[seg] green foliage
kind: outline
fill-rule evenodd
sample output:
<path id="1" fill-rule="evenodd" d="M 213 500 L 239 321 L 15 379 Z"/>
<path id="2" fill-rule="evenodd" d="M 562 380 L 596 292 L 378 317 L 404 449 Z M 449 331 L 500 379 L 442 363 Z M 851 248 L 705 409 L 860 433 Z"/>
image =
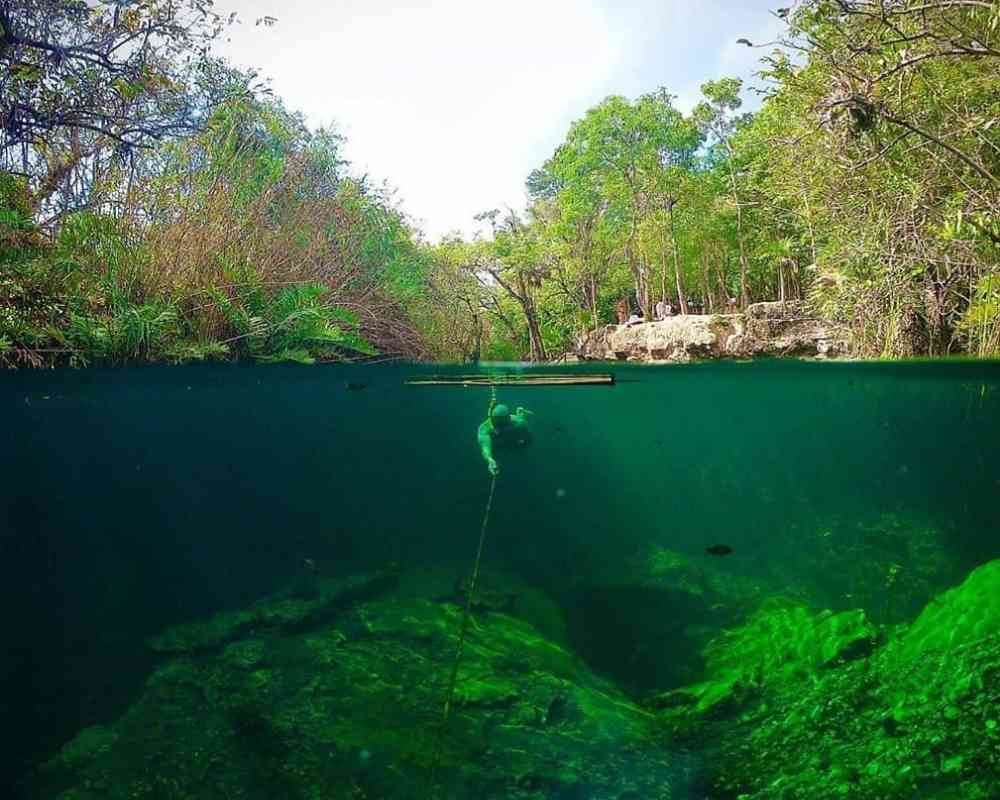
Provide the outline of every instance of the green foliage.
<path id="1" fill-rule="evenodd" d="M 386 190 L 347 174 L 342 138 L 334 130 L 309 131 L 302 116 L 253 91 L 252 80 L 210 57 L 206 48 L 225 25 L 202 0 L 187 0 L 176 7 L 84 14 L 73 5 L 21 9 L 11 17 L 14 29 L 33 34 L 0 53 L 13 66 L 1 80 L 27 111 L 0 146 L 11 164 L 18 143 L 30 149 L 30 179 L 0 172 L 0 335 L 10 342 L 3 363 L 47 363 L 55 360 L 181 358 L 215 341 L 235 357 L 305 360 L 383 352 L 473 360 L 483 357 L 546 359 L 573 349 L 587 331 L 615 321 L 620 307 L 649 315 L 660 299 L 683 308 L 692 299 L 708 313 L 759 300 L 808 298 L 817 312 L 849 327 L 857 354 L 870 356 L 943 355 L 963 349 L 982 356 L 1000 353 L 1000 301 L 998 297 L 1000 102 L 995 82 L 1000 13 L 988 4 L 902 1 L 886 11 L 876 4 L 804 0 L 782 15 L 788 30 L 761 64 L 772 87 L 757 113 L 742 114 L 742 82 L 727 76 L 702 83 L 702 100 L 685 116 L 664 87 L 633 98 L 612 95 L 585 112 L 551 155 L 526 181 L 532 205 L 523 213 L 485 212 L 490 237 L 427 247 Z M 78 72 L 79 49 L 60 59 L 41 57 L 69 43 L 92 45 L 105 55 L 99 70 Z M 60 111 L 55 129 L 23 128 L 32 114 Z M 140 118 L 124 142 L 93 130 Z M 147 24 L 143 46 L 117 48 Z M 344 317 L 336 308 L 362 309 L 359 319 Z M 58 226 L 39 229 L 41 219 L 58 219 Z M 39 93 L 45 83 L 66 91 Z"/>
<path id="2" fill-rule="evenodd" d="M 212 297 L 236 333 L 231 342 L 233 347 L 260 361 L 292 361 L 300 363 L 312 363 L 317 355 L 344 352 L 372 355 L 375 351 L 356 331 L 357 317 L 344 310 L 326 305 L 321 301 L 328 291 L 326 287 L 316 284 L 299 284 L 285 287 L 272 295 L 259 286 L 245 291 L 235 299 L 221 290 L 212 290 Z"/>
<path id="3" fill-rule="evenodd" d="M 78 354 L 78 358 L 83 361 L 95 360 L 121 363 L 132 360 L 154 360 L 164 354 L 166 343 L 176 335 L 178 318 L 171 307 L 157 303 L 145 304 L 137 306 L 120 303 L 108 315 L 96 316 L 70 311 L 68 328 L 56 334 L 59 341 Z"/>
<path id="4" fill-rule="evenodd" d="M 676 307 L 683 296 L 703 301 L 706 311 L 721 311 L 734 296 L 744 304 L 758 300 L 809 299 L 816 312 L 846 325 L 860 356 L 944 355 L 964 349 L 982 356 L 1000 353 L 1000 324 L 995 293 L 1000 251 L 1000 160 L 1000 102 L 996 79 L 1000 11 L 983 3 L 899 2 L 889 12 L 878 4 L 806 0 L 784 14 L 788 30 L 762 64 L 772 87 L 757 113 L 742 114 L 741 81 L 730 76 L 704 82 L 701 100 L 687 117 L 675 110 L 664 89 L 637 98 L 609 97 L 578 118 L 550 158 L 527 177 L 532 204 L 518 235 L 532 247 L 518 254 L 501 241 L 508 233 L 495 225 L 492 256 L 530 275 L 530 307 L 519 312 L 504 301 L 514 298 L 503 286 L 485 288 L 488 337 L 501 337 L 522 356 L 537 357 L 537 338 L 549 353 L 569 350 L 580 333 L 614 321 L 618 301 L 649 313 L 654 300 L 667 299 Z"/>
<path id="5" fill-rule="evenodd" d="M 0 209 L 3 213 L 3 225 L 9 227 L 17 229 L 26 229 L 32 226 L 32 201 L 26 178 L 7 173 L 0 173 Z"/>
<path id="6" fill-rule="evenodd" d="M 7 120 L 0 134 L 0 169 L 19 158 L 33 169 L 43 164 L 53 145 L 70 138 L 105 136 L 122 153 L 195 126 L 192 109 L 206 92 L 222 88 L 205 85 L 207 75 L 218 79 L 226 72 L 210 55 L 211 44 L 236 17 L 222 18 L 203 0 L 184 0 L 174 3 L 139 3 L 23 2 L 5 5 L 0 23 L 0 118 Z"/>
<path id="7" fill-rule="evenodd" d="M 128 180 L 128 192 L 120 212 L 84 211 L 65 215 L 50 236 L 35 227 L 33 201 L 22 180 L 1 174 L 0 263 L 9 266 L 0 277 L 0 334 L 11 343 L 0 357 L 7 364 L 123 362 L 153 360 L 181 361 L 223 357 L 296 362 L 369 356 L 379 350 L 416 355 L 421 343 L 408 318 L 425 301 L 427 254 L 403 216 L 382 193 L 342 174 L 341 138 L 329 131 L 309 132 L 300 118 L 279 105 L 246 98 L 219 104 L 201 134 L 168 142 L 151 154 L 143 170 L 128 177 L 110 170 L 103 191 L 116 191 L 115 180 Z M 369 327 L 362 333 L 359 312 Z"/>
<path id="8" fill-rule="evenodd" d="M 982 277 L 977 284 L 970 303 L 958 322 L 958 331 L 968 339 L 972 351 L 983 356 L 1000 353 L 1000 275 L 991 273 Z"/>
<path id="9" fill-rule="evenodd" d="M 165 359 L 172 363 L 177 364 L 209 360 L 220 360 L 226 358 L 230 353 L 229 347 L 219 342 L 211 341 L 177 341 L 164 348 L 163 355 Z"/>

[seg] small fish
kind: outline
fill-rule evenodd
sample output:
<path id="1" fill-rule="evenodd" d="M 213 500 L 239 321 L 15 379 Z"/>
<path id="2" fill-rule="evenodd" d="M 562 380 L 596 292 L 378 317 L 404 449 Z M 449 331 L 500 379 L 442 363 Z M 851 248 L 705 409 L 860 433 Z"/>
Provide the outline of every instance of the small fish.
<path id="1" fill-rule="evenodd" d="M 360 391 L 366 389 L 368 384 L 365 382 L 346 382 L 346 389 L 350 391 Z"/>
<path id="2" fill-rule="evenodd" d="M 726 556 L 731 554 L 734 552 L 732 547 L 724 544 L 716 544 L 706 548 L 706 553 L 715 556 Z"/>
<path id="3" fill-rule="evenodd" d="M 314 559 L 310 558 L 304 558 L 302 561 L 302 566 L 307 570 L 311 572 L 317 572 L 317 565 Z"/>

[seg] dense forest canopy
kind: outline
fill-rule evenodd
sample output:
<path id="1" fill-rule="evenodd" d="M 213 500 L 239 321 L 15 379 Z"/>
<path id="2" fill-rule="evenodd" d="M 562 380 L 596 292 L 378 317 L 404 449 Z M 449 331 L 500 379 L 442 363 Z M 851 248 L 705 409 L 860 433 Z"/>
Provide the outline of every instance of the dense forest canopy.
<path id="1" fill-rule="evenodd" d="M 133 3 L 122 0 L 2 0 L 0 7 L 0 357 L 7 365 L 230 357 L 303 361 L 393 355 L 451 360 L 548 359 L 573 350 L 584 332 L 614 321 L 623 305 L 649 319 L 662 302 L 687 312 L 726 313 L 760 300 L 804 299 L 819 314 L 850 326 L 858 354 L 872 356 L 998 354 L 1000 345 L 1000 5 L 982 0 L 807 0 L 775 12 L 787 26 L 779 42 L 741 44 L 760 48 L 766 93 L 758 111 L 744 114 L 739 79 L 706 75 L 701 102 L 685 114 L 668 87 L 654 87 L 638 98 L 611 96 L 581 115 L 549 158 L 526 177 L 526 209 L 470 209 L 491 233 L 471 240 L 455 235 L 430 245 L 383 188 L 352 175 L 335 132 L 310 129 L 250 72 L 237 71 L 213 54 L 212 44 L 236 18 L 219 16 L 207 0 Z"/>

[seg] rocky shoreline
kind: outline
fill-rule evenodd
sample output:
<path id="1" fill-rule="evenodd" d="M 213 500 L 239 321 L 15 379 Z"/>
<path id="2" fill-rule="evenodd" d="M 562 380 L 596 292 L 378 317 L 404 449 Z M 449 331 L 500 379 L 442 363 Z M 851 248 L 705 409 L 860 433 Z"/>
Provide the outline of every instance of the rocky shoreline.
<path id="1" fill-rule="evenodd" d="M 760 357 L 788 357 L 830 359 L 851 356 L 851 348 L 847 330 L 835 323 L 815 317 L 802 301 L 752 303 L 743 314 L 681 315 L 659 321 L 630 325 L 609 325 L 592 331 L 584 338 L 573 357 L 580 360 L 611 360 L 656 363 L 683 363 L 702 360 L 741 359 Z"/>

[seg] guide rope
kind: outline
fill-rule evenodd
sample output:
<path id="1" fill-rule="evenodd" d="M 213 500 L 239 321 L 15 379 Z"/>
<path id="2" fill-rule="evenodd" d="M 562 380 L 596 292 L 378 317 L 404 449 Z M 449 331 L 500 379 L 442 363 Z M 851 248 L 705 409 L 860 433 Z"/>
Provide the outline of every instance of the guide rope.
<path id="1" fill-rule="evenodd" d="M 492 476 L 489 495 L 482 524 L 474 566 L 466 594 L 466 600 L 460 632 L 442 716 L 442 728 L 447 724 L 457 680 L 458 671 L 468 629 L 475 590 L 479 578 L 481 560 L 490 513 L 496 485 L 496 476 Z"/>
<path id="2" fill-rule="evenodd" d="M 496 475 L 491 475 L 490 490 L 483 517 L 473 569 L 468 584 L 459 635 L 442 713 L 437 733 L 434 753 L 430 773 L 430 787 L 432 795 L 436 789 L 436 775 L 440 760 L 443 741 L 451 711 L 455 692 L 460 664 L 468 631 L 475 591 L 479 578 L 482 555 L 497 481 Z M 495 405 L 496 399 L 496 389 L 494 385 L 491 389 L 491 399 Z"/>

